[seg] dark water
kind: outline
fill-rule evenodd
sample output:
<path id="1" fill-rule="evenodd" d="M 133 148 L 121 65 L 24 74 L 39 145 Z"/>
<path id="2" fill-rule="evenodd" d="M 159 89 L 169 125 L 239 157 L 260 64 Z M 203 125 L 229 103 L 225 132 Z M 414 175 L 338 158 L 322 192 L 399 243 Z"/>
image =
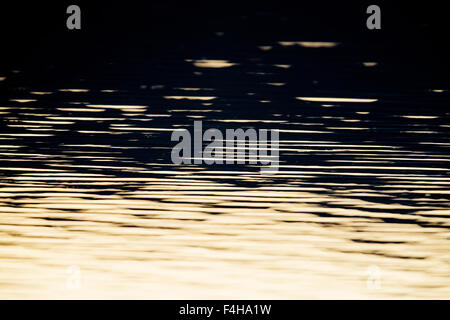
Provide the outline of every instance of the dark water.
<path id="1" fill-rule="evenodd" d="M 449 237 L 450 192 L 449 165 L 449 89 L 428 53 L 403 55 L 383 41 L 353 41 L 344 37 L 278 31 L 268 35 L 224 29 L 217 25 L 187 38 L 164 41 L 164 50 L 154 55 L 152 40 L 137 45 L 131 41 L 114 53 L 98 45 L 90 60 L 65 61 L 42 57 L 20 69 L 6 69 L 0 76 L 1 97 L 0 116 L 0 298 L 421 298 L 449 298 Z M 280 167 L 277 175 L 261 176 L 258 166 L 173 165 L 170 158 L 172 130 L 192 127 L 195 120 L 202 120 L 204 128 L 234 128 L 277 129 L 280 133 Z M 69 285 L 79 270 L 81 274 L 80 287 Z M 268 22 L 279 18 L 268 14 Z"/>

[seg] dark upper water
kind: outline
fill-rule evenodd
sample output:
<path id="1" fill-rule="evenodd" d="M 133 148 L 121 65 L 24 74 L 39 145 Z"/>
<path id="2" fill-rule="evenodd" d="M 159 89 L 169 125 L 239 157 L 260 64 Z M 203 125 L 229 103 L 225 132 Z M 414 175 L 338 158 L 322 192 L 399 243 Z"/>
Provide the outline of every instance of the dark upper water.
<path id="1" fill-rule="evenodd" d="M 239 26 L 220 20 L 187 36 L 146 38 L 142 32 L 112 46 L 114 36 L 96 44 L 96 37 L 89 38 L 89 45 L 74 48 L 76 55 L 66 56 L 50 36 L 45 43 L 51 43 L 26 63 L 3 66 L 0 76 L 0 298 L 448 298 L 450 293 L 449 242 L 450 187 L 449 170 L 450 89 L 427 43 L 368 37 L 353 40 L 338 33 L 306 30 L 295 33 L 279 27 L 272 31 L 262 22 L 291 21 L 295 18 L 264 11 L 254 15 L 234 16 Z M 203 128 L 235 128 L 276 129 L 280 131 L 279 172 L 272 176 L 261 176 L 257 165 L 173 165 L 170 159 L 172 130 L 192 127 L 195 120 L 203 120 Z M 266 27 L 260 33 L 240 27 L 247 25 Z"/>

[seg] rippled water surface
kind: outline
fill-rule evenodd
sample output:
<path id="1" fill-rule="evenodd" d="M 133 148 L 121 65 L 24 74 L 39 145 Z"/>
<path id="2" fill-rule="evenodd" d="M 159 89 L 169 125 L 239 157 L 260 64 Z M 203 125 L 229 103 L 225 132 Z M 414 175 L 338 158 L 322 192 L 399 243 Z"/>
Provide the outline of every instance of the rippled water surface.
<path id="1" fill-rule="evenodd" d="M 137 53 L 132 59 L 105 59 L 67 76 L 63 68 L 44 65 L 40 71 L 14 70 L 1 75 L 0 140 L 0 298 L 393 298 L 450 298 L 449 206 L 449 95 L 446 87 L 432 87 L 429 82 L 398 81 L 394 64 L 363 54 L 355 43 L 277 39 L 272 41 L 235 43 L 225 31 L 208 35 L 209 50 L 196 43 L 152 61 Z M 172 130 L 192 127 L 195 120 L 202 120 L 204 128 L 233 128 L 278 129 L 280 133 L 280 170 L 273 176 L 261 176 L 258 166 L 173 165 L 170 158 Z M 79 289 L 68 286 L 78 267 L 82 276 Z M 371 82 L 372 75 L 382 82 Z"/>

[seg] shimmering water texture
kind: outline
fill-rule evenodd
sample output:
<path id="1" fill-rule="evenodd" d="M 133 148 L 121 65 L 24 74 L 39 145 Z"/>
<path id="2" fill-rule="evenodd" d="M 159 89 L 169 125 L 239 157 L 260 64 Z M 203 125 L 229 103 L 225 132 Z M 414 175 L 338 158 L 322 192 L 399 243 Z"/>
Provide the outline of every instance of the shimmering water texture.
<path id="1" fill-rule="evenodd" d="M 358 45 L 341 42 L 282 39 L 258 43 L 234 43 L 225 31 L 208 35 L 211 53 L 204 49 L 179 51 L 151 61 L 138 54 L 132 59 L 108 59 L 67 75 L 62 67 L 49 67 L 45 73 L 14 70 L 0 75 L 0 85 L 7 94 L 0 99 L 0 298 L 251 298 L 255 299 L 340 298 L 450 298 L 449 206 L 449 95 L 446 87 L 431 87 L 426 81 L 413 83 L 394 81 L 395 66 L 373 56 L 353 55 Z M 191 129 L 195 120 L 202 120 L 204 128 L 233 128 L 278 129 L 280 133 L 280 162 L 278 175 L 262 176 L 256 165 L 173 165 L 170 158 L 172 130 Z M 375 75 L 382 85 L 373 90 L 371 77 Z"/>

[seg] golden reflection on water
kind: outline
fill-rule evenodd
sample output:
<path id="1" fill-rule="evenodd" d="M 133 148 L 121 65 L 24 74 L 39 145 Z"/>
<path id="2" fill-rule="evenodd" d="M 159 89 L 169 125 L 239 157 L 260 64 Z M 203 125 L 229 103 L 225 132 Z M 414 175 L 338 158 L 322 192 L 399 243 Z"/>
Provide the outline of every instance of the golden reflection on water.
<path id="1" fill-rule="evenodd" d="M 335 42 L 330 42 L 310 41 L 280 41 L 279 44 L 284 47 L 299 46 L 309 48 L 331 48 L 335 47 L 339 45 L 339 43 Z"/>
<path id="2" fill-rule="evenodd" d="M 99 89 L 80 88 L 74 89 L 30 88 L 31 99 L 25 94 L 8 100 L 0 108 L 3 120 L 0 135 L 0 298 L 53 298 L 60 299 L 83 298 L 225 299 L 372 298 L 450 298 L 449 193 L 448 113 L 428 106 L 413 111 L 402 104 L 385 103 L 377 94 L 366 94 L 366 98 L 352 98 L 352 92 L 301 92 L 288 96 L 292 78 L 283 74 L 298 67 L 277 56 L 266 63 L 248 64 L 241 74 L 253 87 L 230 94 L 223 88 L 212 88 L 216 73 L 231 72 L 242 65 L 222 59 L 181 59 L 192 71 L 202 67 L 209 78 L 202 82 L 202 72 L 173 84 L 139 86 L 139 96 L 108 83 Z M 255 167 L 174 166 L 165 155 L 170 154 L 170 132 L 191 127 L 194 119 L 205 119 L 205 126 L 221 128 L 274 128 L 280 131 L 279 172 L 271 178 L 261 176 Z M 280 42 L 271 46 L 259 47 L 266 55 L 277 50 L 325 50 L 340 45 L 335 42 Z M 374 289 L 367 284 L 374 266 L 380 271 L 380 287 Z M 76 270 L 80 272 L 80 287 L 68 286 Z M 357 62 L 357 67 L 366 70 L 379 64 L 374 62 Z M 434 96 L 447 94 L 445 89 L 427 89 Z M 400 100 L 404 97 L 391 94 L 388 99 Z M 246 84 L 243 80 L 236 86 L 244 88 Z"/>
<path id="3" fill-rule="evenodd" d="M 188 62 L 192 62 L 195 67 L 202 68 L 227 68 L 236 65 L 236 63 L 232 63 L 226 60 L 216 60 L 208 59 L 194 60 L 188 59 L 186 61 Z"/>
<path id="4" fill-rule="evenodd" d="M 376 99 L 371 99 L 351 98 L 335 98 L 317 97 L 295 97 L 299 100 L 307 101 L 320 102 L 345 102 L 362 103 L 375 102 L 378 100 Z"/>
<path id="5" fill-rule="evenodd" d="M 62 169 L 5 168 L 19 172 L 0 188 L 1 298 L 189 298 L 352 298 L 411 297 L 432 298 L 448 296 L 449 257 L 448 244 L 448 217 L 450 210 L 441 203 L 422 205 L 419 194 L 415 206 L 391 202 L 385 205 L 361 199 L 365 196 L 376 197 L 392 197 L 391 193 L 405 188 L 419 193 L 430 186 L 396 184 L 393 180 L 387 187 L 395 189 L 378 193 L 362 186 L 331 192 L 330 183 L 302 186 L 300 179 L 296 184 L 253 187 L 239 187 L 226 182 L 217 182 L 217 178 L 234 180 L 237 174 L 243 179 L 261 179 L 257 173 L 185 168 L 181 170 L 152 171 L 154 175 L 163 175 L 167 178 L 122 178 L 100 173 L 75 173 L 72 166 L 54 163 Z M 321 169 L 345 170 L 350 169 L 382 169 L 375 166 L 303 166 L 281 165 L 280 177 L 325 174 Z M 382 290 L 371 290 L 366 286 L 367 268 L 374 265 L 382 270 Z M 67 289 L 68 270 L 72 265 L 81 269 L 81 287 L 75 291 Z M 141 172 L 145 168 L 110 166 L 124 172 Z M 440 168 L 393 168 L 393 170 L 444 170 Z M 407 179 L 409 175 L 387 174 L 388 178 Z M 387 223 L 386 219 L 416 222 L 412 223 Z M 136 184 L 134 191 L 127 191 L 126 184 Z M 71 186 L 82 182 L 87 183 L 89 188 Z M 114 146 L 86 145 L 79 146 L 110 148 Z M 400 209 L 408 209 L 411 213 L 393 213 Z M 90 168 L 109 169 L 105 165 Z M 419 227 L 429 223 L 437 227 Z M 425 181 L 428 177 L 424 175 L 418 179 Z"/>
<path id="6" fill-rule="evenodd" d="M 376 206 L 383 210 L 372 214 L 364 208 L 371 208 L 376 204 L 355 199 L 356 193 L 329 195 L 288 187 L 241 188 L 224 183 L 216 183 L 189 174 L 187 178 L 143 180 L 138 190 L 128 192 L 115 185 L 117 193 L 110 195 L 95 194 L 96 189 L 64 188 L 44 184 L 32 186 L 48 180 L 36 175 L 23 177 L 22 185 L 4 185 L 1 191 L 1 268 L 2 298 L 185 298 L 194 296 L 198 298 L 317 298 L 418 297 L 429 298 L 448 295 L 448 233 L 439 228 L 423 228 L 409 224 L 388 224 L 381 219 L 416 219 L 425 223 L 429 221 L 445 223 L 450 210 L 438 210 L 439 206 L 409 215 L 388 213 L 390 209 L 402 208 L 395 204 L 385 207 Z M 383 290 L 374 292 L 367 289 L 365 272 L 369 265 L 377 265 L 383 272 Z M 66 288 L 67 266 L 77 265 L 82 272 L 82 287 L 72 292 Z M 63 181 L 79 180 L 78 175 L 66 174 Z M 345 206 L 347 209 L 322 207 L 324 203 Z M 87 180 L 94 185 L 102 179 L 91 175 Z M 326 218 L 317 214 L 326 212 Z M 435 288 L 429 292 L 422 288 Z M 110 179 L 116 183 L 124 180 Z"/>

